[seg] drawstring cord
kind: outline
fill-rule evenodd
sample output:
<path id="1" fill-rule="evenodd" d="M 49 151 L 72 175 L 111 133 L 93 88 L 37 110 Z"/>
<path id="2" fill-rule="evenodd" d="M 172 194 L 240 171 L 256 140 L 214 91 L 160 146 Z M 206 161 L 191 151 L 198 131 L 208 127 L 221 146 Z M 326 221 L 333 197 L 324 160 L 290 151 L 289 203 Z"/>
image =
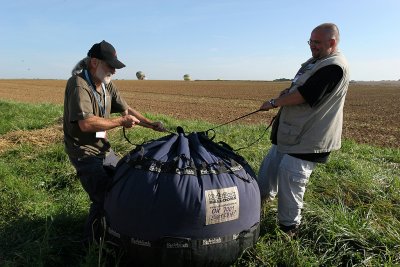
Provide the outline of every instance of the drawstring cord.
<path id="1" fill-rule="evenodd" d="M 215 135 L 215 129 L 231 123 L 261 111 L 263 110 L 259 109 L 257 110 L 249 113 L 222 124 L 216 126 L 205 131 L 204 131 L 208 137 L 210 131 L 214 132 L 214 136 L 209 139 L 214 139 Z M 233 151 L 238 151 L 249 147 L 260 141 L 264 136 L 265 134 L 272 125 L 276 117 L 275 115 L 270 122 L 270 123 L 266 128 L 259 138 L 255 140 L 255 141 L 244 147 L 239 148 L 237 149 L 233 149 Z M 127 136 L 126 133 L 125 127 L 123 127 L 123 135 L 127 142 L 131 144 L 131 145 L 138 146 L 138 144 L 135 144 L 130 141 Z M 152 129 L 153 125 L 144 122 L 140 122 L 142 125 L 147 126 Z M 166 130 L 168 133 L 176 135 L 178 133 L 175 133 L 169 130 Z"/>
<path id="2" fill-rule="evenodd" d="M 244 147 L 241 147 L 237 149 L 233 149 L 233 151 L 237 151 L 248 148 L 248 147 L 252 146 L 256 143 L 260 141 L 264 136 L 268 130 L 272 125 L 274 121 L 276 118 L 276 116 L 274 116 L 271 120 L 269 125 L 268 125 L 264 131 L 257 140 L 256 140 L 248 145 Z"/>
<path id="3" fill-rule="evenodd" d="M 211 140 L 214 139 L 215 135 L 215 129 L 228 124 L 256 113 L 263 110 L 259 109 L 255 111 L 254 111 L 239 117 L 227 122 L 216 126 L 205 131 L 205 132 L 208 137 L 208 132 L 211 131 L 214 133 L 213 137 L 210 138 Z M 231 149 L 234 151 L 238 151 L 249 147 L 260 141 L 264 136 L 268 130 L 272 125 L 276 117 L 275 115 L 270 122 L 270 123 L 266 128 L 259 138 L 254 141 L 248 145 L 237 149 Z"/>
<path id="4" fill-rule="evenodd" d="M 121 127 L 123 128 L 123 134 L 124 138 L 128 141 L 127 142 L 131 144 L 131 145 L 138 146 L 138 144 L 135 144 L 131 142 L 128 138 L 126 134 L 126 129 L 125 127 Z M 153 127 L 153 125 L 148 123 L 142 122 L 139 123 L 145 126 L 149 126 L 147 127 L 151 128 Z M 165 132 L 169 132 L 168 133 L 176 135 L 177 134 L 171 131 L 166 129 Z"/>
<path id="5" fill-rule="evenodd" d="M 262 110 L 260 109 L 257 110 L 252 112 L 237 118 L 222 124 L 218 125 L 215 127 L 209 129 L 205 131 L 207 133 L 209 131 L 214 131 L 215 129 L 220 127 L 231 123 L 238 120 L 246 117 L 256 113 Z"/>

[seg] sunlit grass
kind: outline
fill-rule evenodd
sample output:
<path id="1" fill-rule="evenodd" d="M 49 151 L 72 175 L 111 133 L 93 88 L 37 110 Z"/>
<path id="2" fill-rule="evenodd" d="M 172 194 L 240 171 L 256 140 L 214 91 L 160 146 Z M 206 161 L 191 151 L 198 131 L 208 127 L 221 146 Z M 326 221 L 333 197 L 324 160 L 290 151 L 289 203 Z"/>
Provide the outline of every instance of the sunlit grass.
<path id="1" fill-rule="evenodd" d="M 302 226 L 298 238 L 291 240 L 279 230 L 276 224 L 276 200 L 263 206 L 260 238 L 254 247 L 245 251 L 235 265 L 240 266 L 384 266 L 395 266 L 400 264 L 400 150 L 361 145 L 346 139 L 341 150 L 333 153 L 328 164 L 318 166 L 311 177 L 305 197 Z M 28 142 L 7 147 L 0 155 L 0 266 L 99 266 L 99 247 L 84 248 L 80 242 L 89 201 L 64 151 L 62 140 L 43 147 Z M 19 129 L 29 130 L 47 127 L 57 122 L 62 113 L 62 107 L 50 105 L 30 105 L 0 101 L 1 118 L 0 122 L 1 138 L 8 132 Z M 236 149 L 250 145 L 264 133 L 266 125 L 247 126 L 238 124 L 232 124 L 215 129 L 215 142 L 223 141 Z M 260 141 L 239 152 L 256 171 L 270 146 L 269 131 Z M 187 133 L 206 130 L 217 126 L 203 121 L 182 121 L 161 115 L 146 114 L 155 120 L 162 120 L 172 132 L 179 126 L 183 127 Z M 137 144 L 162 137 L 166 134 L 138 127 L 125 132 L 131 142 Z M 111 142 L 115 150 L 121 157 L 135 147 L 125 140 L 121 129 L 110 131 Z M 106 255 L 102 253 L 100 263 L 104 264 Z M 25 116 L 11 116 L 22 112 Z"/>

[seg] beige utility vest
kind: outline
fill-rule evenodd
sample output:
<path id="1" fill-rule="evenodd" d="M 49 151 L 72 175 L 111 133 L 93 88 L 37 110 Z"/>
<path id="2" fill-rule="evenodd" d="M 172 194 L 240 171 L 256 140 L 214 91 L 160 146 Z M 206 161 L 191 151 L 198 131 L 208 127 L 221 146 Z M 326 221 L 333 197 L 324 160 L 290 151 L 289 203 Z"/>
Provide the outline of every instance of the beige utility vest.
<path id="1" fill-rule="evenodd" d="M 341 139 L 343 119 L 343 108 L 349 83 L 349 72 L 347 62 L 343 55 L 339 52 L 337 52 L 319 60 L 312 64 L 312 62 L 316 59 L 312 58 L 305 62 L 293 81 L 290 91 L 296 90 L 300 86 L 304 84 L 317 70 L 328 65 L 339 65 L 343 70 L 343 76 L 332 92 L 327 94 L 316 106 L 312 107 L 307 103 L 296 105 L 282 107 L 279 119 L 279 125 L 277 135 L 277 142 L 278 150 L 283 153 L 319 153 L 337 150 L 341 147 Z"/>

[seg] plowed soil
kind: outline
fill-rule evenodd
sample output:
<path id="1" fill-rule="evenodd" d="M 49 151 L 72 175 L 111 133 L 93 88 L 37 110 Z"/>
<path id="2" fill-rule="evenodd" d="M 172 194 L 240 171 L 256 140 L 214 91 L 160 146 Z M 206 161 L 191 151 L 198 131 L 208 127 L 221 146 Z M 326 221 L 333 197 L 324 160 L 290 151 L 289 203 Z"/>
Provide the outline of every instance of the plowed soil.
<path id="1" fill-rule="evenodd" d="M 289 83 L 285 82 L 239 81 L 156 81 L 114 80 L 124 97 L 131 106 L 143 113 L 164 114 L 180 119 L 195 119 L 218 123 L 224 123 L 258 109 L 264 101 L 277 96 L 280 91 L 288 87 Z M 398 102 L 400 98 L 400 82 L 358 82 L 350 84 L 345 104 L 343 137 L 355 140 L 359 143 L 365 143 L 385 147 L 400 148 L 400 106 Z M 66 80 L 0 80 L 0 99 L 34 103 L 48 103 L 63 104 L 64 92 Z M 269 123 L 277 110 L 266 112 L 260 112 L 242 119 L 237 123 Z"/>

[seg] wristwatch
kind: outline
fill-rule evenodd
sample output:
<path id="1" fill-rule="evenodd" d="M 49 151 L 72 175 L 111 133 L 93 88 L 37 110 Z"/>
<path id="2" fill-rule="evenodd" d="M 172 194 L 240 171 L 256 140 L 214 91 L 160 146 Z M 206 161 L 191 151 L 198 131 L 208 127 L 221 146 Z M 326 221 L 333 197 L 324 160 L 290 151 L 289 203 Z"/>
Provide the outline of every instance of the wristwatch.
<path id="1" fill-rule="evenodd" d="M 275 99 L 270 99 L 269 102 L 273 108 L 277 108 L 278 107 L 275 102 Z"/>

